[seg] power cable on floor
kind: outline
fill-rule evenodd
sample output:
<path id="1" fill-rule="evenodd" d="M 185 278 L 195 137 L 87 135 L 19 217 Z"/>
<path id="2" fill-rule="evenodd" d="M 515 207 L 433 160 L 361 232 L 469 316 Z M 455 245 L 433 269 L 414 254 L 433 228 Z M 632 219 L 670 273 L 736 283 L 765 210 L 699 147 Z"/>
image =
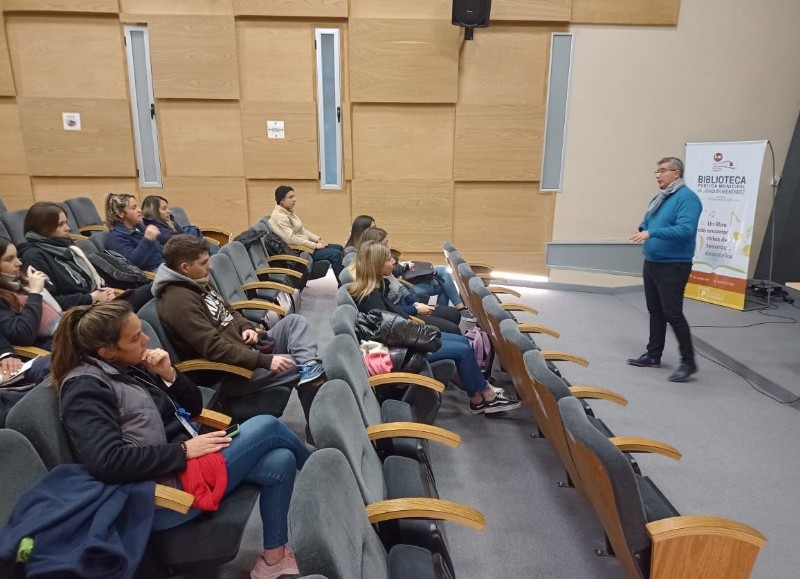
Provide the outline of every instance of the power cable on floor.
<path id="1" fill-rule="evenodd" d="M 730 371 L 746 381 L 751 388 L 760 394 L 773 400 L 779 403 L 779 404 L 788 405 L 794 404 L 800 401 L 800 396 L 792 400 L 784 401 L 779 399 L 760 388 L 749 379 L 734 369 L 696 350 L 696 353 L 703 358 L 724 368 Z"/>

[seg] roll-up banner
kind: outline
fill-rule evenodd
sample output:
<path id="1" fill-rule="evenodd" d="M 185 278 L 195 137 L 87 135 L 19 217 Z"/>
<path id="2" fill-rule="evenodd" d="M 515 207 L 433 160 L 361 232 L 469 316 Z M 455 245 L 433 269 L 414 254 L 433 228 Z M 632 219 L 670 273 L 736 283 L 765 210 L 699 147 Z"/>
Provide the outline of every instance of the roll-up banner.
<path id="1" fill-rule="evenodd" d="M 740 310 L 744 308 L 755 215 L 763 162 L 767 141 L 743 141 L 712 143 L 688 143 L 686 147 L 685 177 L 686 185 L 697 193 L 703 203 L 703 210 L 700 217 L 692 272 L 685 293 L 686 297 Z"/>

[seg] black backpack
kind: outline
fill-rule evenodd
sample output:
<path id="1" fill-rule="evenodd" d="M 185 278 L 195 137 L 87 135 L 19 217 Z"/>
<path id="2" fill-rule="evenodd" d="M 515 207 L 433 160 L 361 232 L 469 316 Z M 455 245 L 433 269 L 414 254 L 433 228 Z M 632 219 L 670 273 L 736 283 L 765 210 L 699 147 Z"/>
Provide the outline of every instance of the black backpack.
<path id="1" fill-rule="evenodd" d="M 292 249 L 278 236 L 272 232 L 268 232 L 262 236 L 262 241 L 264 245 L 265 249 L 269 256 L 282 254 L 283 255 L 300 256 L 300 252 Z"/>
<path id="2" fill-rule="evenodd" d="M 109 250 L 105 250 L 93 253 L 88 256 L 89 260 L 96 269 L 100 275 L 108 285 L 119 289 L 130 289 L 139 287 L 148 283 L 148 279 L 145 276 L 142 270 L 129 260 L 117 252 Z"/>

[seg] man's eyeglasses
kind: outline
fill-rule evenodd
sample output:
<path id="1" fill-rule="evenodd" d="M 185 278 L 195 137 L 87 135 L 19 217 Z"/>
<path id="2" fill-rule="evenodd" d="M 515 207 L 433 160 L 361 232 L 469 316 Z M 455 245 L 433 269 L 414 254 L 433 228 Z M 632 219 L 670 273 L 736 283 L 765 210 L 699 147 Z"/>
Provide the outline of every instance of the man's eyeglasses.
<path id="1" fill-rule="evenodd" d="M 655 174 L 663 174 L 669 172 L 677 171 L 677 169 L 659 168 L 654 171 Z"/>

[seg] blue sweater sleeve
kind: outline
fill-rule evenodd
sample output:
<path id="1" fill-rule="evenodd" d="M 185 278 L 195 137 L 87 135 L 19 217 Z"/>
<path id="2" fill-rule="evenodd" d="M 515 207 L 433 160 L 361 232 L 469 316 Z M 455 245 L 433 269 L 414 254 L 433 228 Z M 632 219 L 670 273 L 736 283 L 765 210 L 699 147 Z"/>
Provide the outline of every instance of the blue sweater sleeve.
<path id="1" fill-rule="evenodd" d="M 681 199 L 675 210 L 675 224 L 670 226 L 658 227 L 649 230 L 649 236 L 654 239 L 673 240 L 679 240 L 694 239 L 698 221 L 702 210 L 702 204 L 696 196 Z"/>
<path id="2" fill-rule="evenodd" d="M 42 313 L 42 298 L 41 294 L 30 293 L 26 303 L 18 315 L 4 302 L 0 302 L 0 332 L 14 344 L 22 346 L 35 345 Z"/>
<path id="3" fill-rule="evenodd" d="M 112 229 L 109 233 L 105 243 L 106 249 L 118 252 L 139 267 L 146 270 L 151 268 L 152 256 L 158 251 L 160 246 L 157 241 L 151 241 L 143 237 L 137 240 L 134 236 L 125 234 Z"/>

